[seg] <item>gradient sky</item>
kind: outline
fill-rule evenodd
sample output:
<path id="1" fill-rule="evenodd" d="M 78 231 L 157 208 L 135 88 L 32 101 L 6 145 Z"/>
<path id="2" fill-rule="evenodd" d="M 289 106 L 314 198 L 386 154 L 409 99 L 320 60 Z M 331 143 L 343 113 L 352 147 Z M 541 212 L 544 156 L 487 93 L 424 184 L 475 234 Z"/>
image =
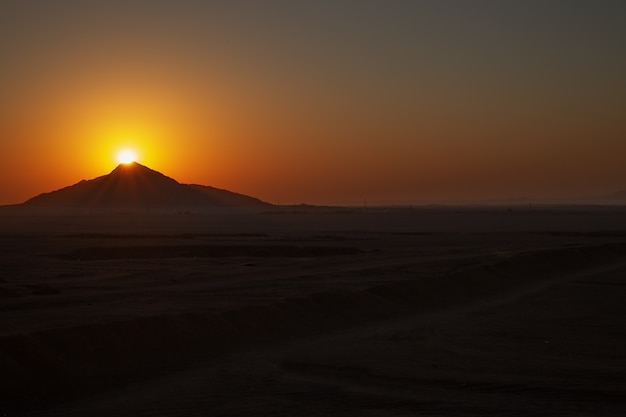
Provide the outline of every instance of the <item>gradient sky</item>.
<path id="1" fill-rule="evenodd" d="M 417 204 L 421 202 L 529 197 L 535 199 L 606 194 L 626 187 L 626 1 L 363 1 L 53 1 L 3 0 L 0 9 L 0 204 L 18 203 L 38 194 L 111 172 L 116 167 L 115 153 L 124 146 L 135 148 L 141 163 L 185 183 L 199 183 L 249 194 L 274 203 L 352 204 L 373 203 Z"/>

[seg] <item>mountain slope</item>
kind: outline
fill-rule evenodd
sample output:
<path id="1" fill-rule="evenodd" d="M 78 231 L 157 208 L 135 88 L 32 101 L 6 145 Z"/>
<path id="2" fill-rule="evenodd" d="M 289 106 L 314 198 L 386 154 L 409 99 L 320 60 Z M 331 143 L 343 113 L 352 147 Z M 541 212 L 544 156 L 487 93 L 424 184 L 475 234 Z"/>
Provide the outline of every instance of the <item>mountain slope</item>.
<path id="1" fill-rule="evenodd" d="M 203 186 L 182 184 L 171 178 L 138 163 L 119 164 L 110 174 L 87 180 L 83 180 L 78 183 L 52 192 L 41 194 L 28 200 L 24 204 L 28 206 L 53 207 L 99 207 L 108 208 L 112 207 L 127 208 L 180 208 L 203 207 L 261 207 L 269 204 L 257 199 L 228 191 Z"/>
<path id="2" fill-rule="evenodd" d="M 214 187 L 195 184 L 186 185 L 197 192 L 199 192 L 211 199 L 217 204 L 227 206 L 270 205 L 256 198 L 222 189 L 214 188 Z"/>

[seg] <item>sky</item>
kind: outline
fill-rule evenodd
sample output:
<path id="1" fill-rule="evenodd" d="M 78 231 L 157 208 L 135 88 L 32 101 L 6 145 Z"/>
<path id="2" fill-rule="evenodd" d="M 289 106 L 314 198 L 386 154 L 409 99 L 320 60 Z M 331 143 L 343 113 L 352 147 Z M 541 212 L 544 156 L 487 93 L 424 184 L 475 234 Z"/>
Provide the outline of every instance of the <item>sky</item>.
<path id="1" fill-rule="evenodd" d="M 135 150 L 138 162 L 185 183 L 198 183 L 248 194 L 276 204 L 403 204 L 519 198 L 542 199 L 602 195 L 626 188 L 626 24 L 626 1 L 484 1 L 448 0 L 426 1 L 172 1 L 91 1 L 3 0 L 0 9 L 0 204 L 20 203 L 33 196 L 108 173 L 117 166 L 116 154 L 126 147 Z"/>

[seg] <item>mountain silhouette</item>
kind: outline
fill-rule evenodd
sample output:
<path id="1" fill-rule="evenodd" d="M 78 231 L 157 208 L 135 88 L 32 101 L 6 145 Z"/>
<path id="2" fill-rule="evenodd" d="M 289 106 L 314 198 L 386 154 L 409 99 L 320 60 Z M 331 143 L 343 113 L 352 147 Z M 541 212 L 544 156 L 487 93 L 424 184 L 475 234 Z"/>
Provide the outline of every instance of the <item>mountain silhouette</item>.
<path id="1" fill-rule="evenodd" d="M 271 205 L 256 198 L 228 191 L 207 186 L 183 184 L 143 165 L 135 162 L 128 164 L 120 164 L 111 173 L 89 180 L 83 180 L 73 185 L 51 192 L 41 194 L 26 201 L 24 205 L 34 207 L 49 207 L 62 208 L 66 207 L 113 208 L 140 208 L 144 209 L 155 208 L 180 209 L 191 208 L 228 207 L 262 207 Z"/>
<path id="2" fill-rule="evenodd" d="M 622 190 L 611 194 L 600 196 L 602 197 L 598 198 L 600 200 L 618 202 L 626 202 L 626 190 Z"/>

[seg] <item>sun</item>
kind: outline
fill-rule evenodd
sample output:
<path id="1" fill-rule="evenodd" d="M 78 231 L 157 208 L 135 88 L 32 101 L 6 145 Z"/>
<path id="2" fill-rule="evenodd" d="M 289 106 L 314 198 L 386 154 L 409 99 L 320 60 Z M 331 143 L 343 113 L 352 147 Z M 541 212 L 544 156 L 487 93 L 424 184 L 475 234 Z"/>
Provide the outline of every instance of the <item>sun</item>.
<path id="1" fill-rule="evenodd" d="M 129 164 L 135 162 L 137 158 L 136 154 L 133 150 L 129 149 L 124 149 L 120 151 L 119 151 L 117 155 L 117 159 L 118 163 L 125 164 Z"/>

